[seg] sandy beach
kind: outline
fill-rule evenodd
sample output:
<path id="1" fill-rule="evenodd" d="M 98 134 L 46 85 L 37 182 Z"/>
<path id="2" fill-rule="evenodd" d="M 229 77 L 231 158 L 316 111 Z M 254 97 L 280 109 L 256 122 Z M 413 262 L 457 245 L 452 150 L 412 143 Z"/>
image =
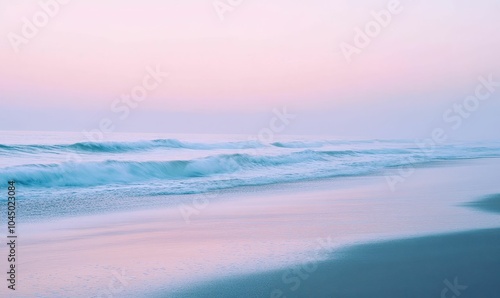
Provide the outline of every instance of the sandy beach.
<path id="1" fill-rule="evenodd" d="M 200 1 L 118 1 L 25 0 L 0 2 L 0 219 L 0 298 L 246 298 L 337 297 L 404 298 L 408 297 L 475 298 L 500 297 L 500 40 L 500 0 L 474 1 L 327 0 L 312 1 L 222 0 Z"/>
<path id="2" fill-rule="evenodd" d="M 434 164 L 419 168 L 392 192 L 384 177 L 391 172 L 378 175 L 304 182 L 267 187 L 250 187 L 206 197 L 205 204 L 200 204 L 197 196 L 178 196 L 166 206 L 156 198 L 149 198 L 152 207 L 136 211 L 73 217 L 27 224 L 19 223 L 19 283 L 16 297 L 150 297 L 438 297 L 446 286 L 445 280 L 467 286 L 463 297 L 497 297 L 500 262 L 499 214 L 481 209 L 495 210 L 500 191 L 497 179 L 500 163 L 499 159 L 481 159 Z M 181 210 L 184 205 L 198 208 L 187 221 Z M 486 198 L 489 203 L 476 208 L 466 205 Z M 15 297 L 2 289 L 2 296 Z M 0 266 L 7 266 L 2 258 Z"/>
<path id="3" fill-rule="evenodd" d="M 332 260 L 301 264 L 284 271 L 283 270 L 223 280 L 192 289 L 173 296 L 159 294 L 158 297 L 250 297 L 248 293 L 252 293 L 251 297 L 458 297 L 497 297 L 500 290 L 499 278 L 500 274 L 500 228 L 397 240 L 373 244 L 358 245 L 332 254 Z M 337 254 L 343 254 L 342 258 L 338 259 Z"/>

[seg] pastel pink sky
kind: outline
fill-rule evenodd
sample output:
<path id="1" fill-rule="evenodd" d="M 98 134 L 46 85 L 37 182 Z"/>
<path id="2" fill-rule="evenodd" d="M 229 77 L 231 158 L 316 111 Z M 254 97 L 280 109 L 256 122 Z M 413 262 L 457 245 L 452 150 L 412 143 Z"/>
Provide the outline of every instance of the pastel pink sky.
<path id="1" fill-rule="evenodd" d="M 20 35 L 23 17 L 30 19 L 40 8 L 38 1 L 0 1 L 0 100 L 2 104 L 20 109 L 67 109 L 95 111 L 109 110 L 110 102 L 140 83 L 148 65 L 157 65 L 170 74 L 166 82 L 150 93 L 141 106 L 142 111 L 188 112 L 265 112 L 275 107 L 286 106 L 296 110 L 309 112 L 341 109 L 351 106 L 391 104 L 430 107 L 441 107 L 468 95 L 477 83 L 477 76 L 500 72 L 499 1 L 487 0 L 400 1 L 403 11 L 393 16 L 390 24 L 349 64 L 339 49 L 342 42 L 353 44 L 355 27 L 362 27 L 373 18 L 369 12 L 385 9 L 390 1 L 313 0 L 309 1 L 269 0 L 243 1 L 220 20 L 210 0 L 154 1 L 124 0 L 92 1 L 70 1 L 26 44 L 20 45 L 20 53 L 15 52 L 8 39 L 9 31 Z"/>

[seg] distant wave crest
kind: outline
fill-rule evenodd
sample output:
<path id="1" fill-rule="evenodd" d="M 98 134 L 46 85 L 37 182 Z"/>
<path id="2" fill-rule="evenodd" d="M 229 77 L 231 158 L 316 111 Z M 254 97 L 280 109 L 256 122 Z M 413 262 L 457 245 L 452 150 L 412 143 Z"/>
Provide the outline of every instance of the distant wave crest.
<path id="1" fill-rule="evenodd" d="M 369 144 L 374 141 L 297 141 L 264 143 L 257 140 L 210 143 L 185 142 L 175 139 L 158 139 L 153 140 L 130 142 L 115 142 L 111 141 L 105 142 L 79 142 L 71 144 L 42 145 L 40 144 L 16 145 L 6 145 L 0 144 L 0 153 L 14 153 L 22 152 L 26 153 L 49 152 L 66 152 L 70 151 L 74 152 L 95 153 L 121 153 L 159 149 L 177 149 L 200 150 L 233 149 L 252 149 L 270 147 L 296 149 L 321 148 L 329 145 L 350 144 Z"/>
<path id="2" fill-rule="evenodd" d="M 80 142 L 72 144 L 46 145 L 4 145 L 0 144 L 0 150 L 6 153 L 11 152 L 25 152 L 50 151 L 73 151 L 95 153 L 103 152 L 104 153 L 121 153 L 133 151 L 140 151 L 151 150 L 161 148 L 183 149 L 202 150 L 225 149 L 247 149 L 263 147 L 266 146 L 257 141 L 222 142 L 220 143 L 198 143 L 184 142 L 174 139 L 158 139 L 157 140 L 130 142 Z"/>

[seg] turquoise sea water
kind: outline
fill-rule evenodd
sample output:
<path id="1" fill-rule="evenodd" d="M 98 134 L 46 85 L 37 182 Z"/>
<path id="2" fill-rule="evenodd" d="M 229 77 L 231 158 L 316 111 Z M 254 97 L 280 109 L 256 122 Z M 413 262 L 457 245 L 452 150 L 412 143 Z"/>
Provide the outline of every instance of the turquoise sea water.
<path id="1" fill-rule="evenodd" d="M 127 208 L 127 198 L 132 198 L 193 194 L 249 186 L 258 186 L 318 179 L 372 174 L 396 167 L 409 165 L 413 166 L 437 161 L 494 157 L 500 156 L 500 143 L 450 143 L 430 149 L 421 147 L 413 140 L 346 140 L 330 138 L 297 136 L 286 136 L 266 143 L 250 136 L 238 135 L 174 135 L 152 134 L 114 134 L 99 142 L 87 141 L 81 133 L 37 132 L 2 132 L 0 139 L 0 181 L 15 180 L 21 190 L 20 195 L 26 206 L 24 217 L 51 215 L 56 207 L 63 214 L 70 211 L 72 201 L 92 209 L 86 201 L 95 205 L 95 198 L 106 201 L 99 209 Z M 30 202 L 38 207 L 30 208 Z M 78 208 L 83 213 L 85 208 Z"/>

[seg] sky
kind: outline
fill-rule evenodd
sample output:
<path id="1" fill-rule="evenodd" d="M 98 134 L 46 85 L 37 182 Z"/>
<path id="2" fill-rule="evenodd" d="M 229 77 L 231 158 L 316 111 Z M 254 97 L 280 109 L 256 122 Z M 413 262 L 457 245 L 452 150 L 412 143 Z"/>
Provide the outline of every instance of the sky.
<path id="1" fill-rule="evenodd" d="M 89 130 L 100 126 L 104 118 L 116 131 L 196 133 L 252 133 L 268 125 L 275 109 L 287 111 L 295 117 L 282 133 L 295 134 L 316 134 L 346 137 L 379 138 L 422 138 L 441 126 L 454 138 L 498 138 L 500 102 L 500 87 L 480 87 L 483 81 L 500 82 L 500 0 L 468 0 L 388 0 L 319 0 L 301 1 L 279 0 L 147 0 L 114 0 L 92 1 L 66 0 L 0 0 L 0 107 L 3 111 L 0 121 L 0 130 Z M 488 91 L 487 99 L 471 99 L 478 88 Z M 454 108 L 467 102 L 469 108 L 461 112 Z"/>

